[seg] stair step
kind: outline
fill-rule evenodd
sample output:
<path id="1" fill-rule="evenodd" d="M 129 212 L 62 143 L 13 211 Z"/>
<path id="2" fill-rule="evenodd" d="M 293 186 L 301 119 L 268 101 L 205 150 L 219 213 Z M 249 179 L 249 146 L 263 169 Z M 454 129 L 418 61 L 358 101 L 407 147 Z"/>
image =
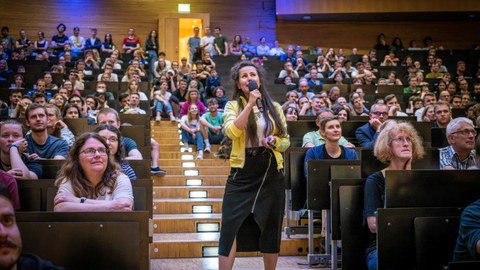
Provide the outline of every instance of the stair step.
<path id="1" fill-rule="evenodd" d="M 154 215 L 153 218 L 154 233 L 195 233 L 197 228 L 197 224 L 208 223 L 217 223 L 220 227 L 221 221 L 221 214 L 217 213 L 215 214 L 162 214 Z"/>
<path id="2" fill-rule="evenodd" d="M 153 198 L 190 198 L 191 192 L 192 191 L 202 192 L 206 192 L 207 198 L 223 198 L 224 191 L 226 186 L 204 186 L 200 187 L 178 186 L 157 186 L 153 188 Z"/>
<path id="3" fill-rule="evenodd" d="M 208 166 L 192 168 L 185 168 L 174 166 L 165 166 L 161 163 L 159 163 L 159 165 L 163 170 L 167 171 L 167 174 L 178 175 L 185 175 L 186 171 L 198 171 L 196 172 L 191 172 L 194 173 L 199 173 L 195 175 L 222 175 L 227 176 L 230 172 L 230 167 L 228 166 Z"/>
<path id="4" fill-rule="evenodd" d="M 219 233 L 156 233 L 153 237 L 153 242 L 150 246 L 151 259 L 162 258 L 175 258 L 198 257 L 202 257 L 202 251 L 203 247 L 214 247 L 218 246 Z M 295 238 L 288 239 L 285 235 L 282 235 L 282 241 L 280 251 L 280 256 L 307 255 L 308 241 L 305 236 L 295 236 Z M 236 256 L 260 256 L 260 252 L 239 252 Z M 315 238 L 315 246 L 319 247 L 319 240 Z"/>
<path id="5" fill-rule="evenodd" d="M 204 154 L 204 158 L 203 160 L 199 160 L 195 159 L 197 155 L 190 155 L 194 157 L 193 158 L 192 160 L 182 160 L 181 158 L 173 159 L 164 159 L 160 160 L 160 165 L 165 166 L 180 166 L 185 162 L 194 162 L 197 167 L 208 166 L 219 166 L 230 167 L 230 163 L 229 160 L 220 159 L 216 158 L 212 158 L 213 154 Z"/>
<path id="6" fill-rule="evenodd" d="M 151 121 L 151 124 L 152 130 L 160 131 L 166 129 L 171 129 L 178 128 L 179 123 L 178 122 L 174 122 L 168 121 L 164 119 L 165 120 L 159 121 L 161 122 Z"/>
<path id="7" fill-rule="evenodd" d="M 177 142 L 169 144 L 160 144 L 160 151 L 176 152 L 180 152 L 182 146 L 180 145 L 178 140 Z M 211 147 L 212 153 L 213 153 L 217 152 L 220 146 L 221 145 L 211 145 Z M 197 149 L 195 145 L 191 144 L 189 144 L 189 147 L 193 149 L 191 150 L 196 153 Z M 157 138 L 158 139 L 162 139 L 160 138 L 153 137 L 158 142 Z"/>
<path id="8" fill-rule="evenodd" d="M 180 141 L 179 135 L 170 137 L 165 137 L 162 133 L 162 136 L 158 137 L 151 137 L 154 138 L 159 144 L 161 148 L 162 146 L 163 145 L 172 145 L 176 144 L 179 145 Z"/>
<path id="9" fill-rule="evenodd" d="M 166 176 L 162 177 L 157 176 L 153 175 L 152 177 L 154 186 L 186 186 L 187 179 L 198 179 L 202 180 L 201 182 L 201 186 L 225 186 L 226 182 L 227 176 L 223 175 L 215 175 L 195 176 L 191 176 L 177 175 L 167 174 Z"/>
<path id="10" fill-rule="evenodd" d="M 153 199 L 153 214 L 172 214 L 176 213 L 185 214 L 192 214 L 193 212 L 194 206 L 205 206 L 211 209 L 211 213 L 220 213 L 221 211 L 223 198 L 193 199 L 175 199 L 169 198 L 167 199 Z"/>

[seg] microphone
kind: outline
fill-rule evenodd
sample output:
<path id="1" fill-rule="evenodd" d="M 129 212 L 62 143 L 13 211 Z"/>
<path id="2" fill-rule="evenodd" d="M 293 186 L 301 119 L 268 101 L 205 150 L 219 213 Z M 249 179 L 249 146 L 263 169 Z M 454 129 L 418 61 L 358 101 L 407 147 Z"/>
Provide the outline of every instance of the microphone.
<path id="1" fill-rule="evenodd" d="M 254 91 L 252 90 L 258 89 L 258 86 L 256 82 L 252 80 L 248 83 L 247 87 L 248 86 L 249 91 Z M 259 98 L 256 100 L 256 104 L 260 112 L 263 113 L 263 107 L 262 100 L 263 99 Z"/>

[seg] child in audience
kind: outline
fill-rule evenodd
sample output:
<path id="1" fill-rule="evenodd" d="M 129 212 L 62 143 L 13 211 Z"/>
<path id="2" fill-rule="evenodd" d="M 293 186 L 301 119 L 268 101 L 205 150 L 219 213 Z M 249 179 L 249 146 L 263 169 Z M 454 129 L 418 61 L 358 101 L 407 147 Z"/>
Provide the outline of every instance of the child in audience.
<path id="1" fill-rule="evenodd" d="M 194 89 L 189 88 L 188 92 L 187 93 L 187 100 L 183 105 L 181 109 L 180 116 L 183 116 L 187 114 L 189 110 L 190 105 L 192 104 L 196 104 L 199 111 L 200 115 L 204 114 L 206 112 L 206 108 L 204 104 L 201 102 L 200 98 L 200 94 L 199 90 L 194 88 Z"/>
<path id="2" fill-rule="evenodd" d="M 216 70 L 212 68 L 210 72 L 210 76 L 206 79 L 205 98 L 208 99 L 214 97 L 215 95 L 214 91 L 216 87 L 220 86 L 221 85 L 220 78 L 217 71 Z"/>

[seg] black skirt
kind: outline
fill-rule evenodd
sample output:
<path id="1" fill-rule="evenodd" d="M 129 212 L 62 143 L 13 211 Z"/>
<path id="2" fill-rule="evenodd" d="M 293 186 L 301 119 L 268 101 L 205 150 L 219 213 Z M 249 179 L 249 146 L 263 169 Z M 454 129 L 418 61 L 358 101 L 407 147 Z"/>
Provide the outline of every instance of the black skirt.
<path id="1" fill-rule="evenodd" d="M 252 151 L 247 151 L 243 168 L 232 168 L 227 180 L 222 209 L 222 223 L 219 244 L 219 255 L 228 256 L 235 239 L 237 240 L 237 252 L 259 251 L 263 253 L 278 253 L 280 249 L 282 224 L 285 202 L 285 192 L 284 175 L 282 171 L 277 170 L 277 163 L 274 155 L 271 150 L 262 147 Z"/>

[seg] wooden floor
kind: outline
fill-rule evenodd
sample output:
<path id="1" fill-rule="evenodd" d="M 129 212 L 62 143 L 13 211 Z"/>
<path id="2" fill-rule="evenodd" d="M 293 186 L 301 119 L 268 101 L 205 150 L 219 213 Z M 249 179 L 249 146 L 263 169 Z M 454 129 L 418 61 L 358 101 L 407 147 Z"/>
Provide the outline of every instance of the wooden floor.
<path id="1" fill-rule="evenodd" d="M 151 259 L 151 269 L 154 270 L 213 270 L 218 269 L 218 258 L 192 258 L 184 259 L 178 258 L 180 259 Z M 306 263 L 306 256 L 283 256 L 279 258 L 276 270 L 289 270 L 312 269 L 331 269 L 329 268 L 322 268 L 319 266 L 312 266 L 310 269 Z M 261 257 L 239 257 L 235 259 L 234 270 L 252 270 L 263 269 L 263 261 Z"/>

